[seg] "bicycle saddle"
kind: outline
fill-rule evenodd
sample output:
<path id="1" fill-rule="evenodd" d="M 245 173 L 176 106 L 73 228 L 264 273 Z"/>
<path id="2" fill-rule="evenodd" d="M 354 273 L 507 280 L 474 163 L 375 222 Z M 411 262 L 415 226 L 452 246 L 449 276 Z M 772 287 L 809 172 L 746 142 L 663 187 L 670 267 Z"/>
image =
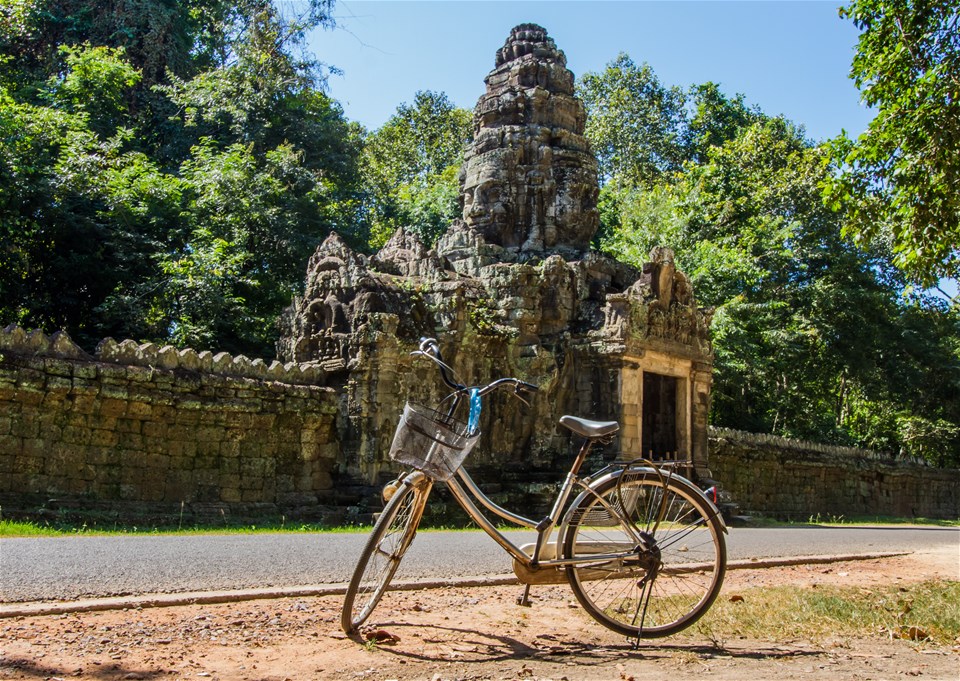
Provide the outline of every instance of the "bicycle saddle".
<path id="1" fill-rule="evenodd" d="M 559 423 L 580 436 L 591 439 L 605 437 L 611 435 L 619 430 L 619 425 L 616 421 L 605 422 L 593 421 L 568 415 L 564 415 L 560 419 Z"/>

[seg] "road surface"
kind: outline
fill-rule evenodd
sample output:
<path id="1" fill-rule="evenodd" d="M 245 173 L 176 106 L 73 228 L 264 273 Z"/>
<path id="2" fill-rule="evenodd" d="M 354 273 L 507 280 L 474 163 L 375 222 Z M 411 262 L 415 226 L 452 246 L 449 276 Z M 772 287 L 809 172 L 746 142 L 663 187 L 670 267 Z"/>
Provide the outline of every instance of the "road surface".
<path id="1" fill-rule="evenodd" d="M 95 536 L 16 538 L 0 539 L 0 600 L 6 603 L 139 594 L 309 585 L 347 582 L 367 536 L 361 533 L 208 535 L 186 536 Z M 956 550 L 960 563 L 960 528 L 896 526 L 890 527 L 831 527 L 731 528 L 728 540 L 729 560 L 758 558 L 912 551 Z M 510 558 L 483 532 L 420 531 L 395 579 L 462 577 L 511 574 Z M 517 544 L 532 541 L 533 533 L 520 531 L 507 533 Z"/>

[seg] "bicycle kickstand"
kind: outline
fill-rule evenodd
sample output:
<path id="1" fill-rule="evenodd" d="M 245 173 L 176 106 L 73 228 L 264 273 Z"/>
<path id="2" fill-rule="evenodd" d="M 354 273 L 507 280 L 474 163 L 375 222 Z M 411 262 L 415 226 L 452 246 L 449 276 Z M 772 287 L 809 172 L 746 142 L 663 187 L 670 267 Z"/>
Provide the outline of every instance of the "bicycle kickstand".
<path id="1" fill-rule="evenodd" d="M 528 583 L 529 584 L 525 584 L 523 592 L 521 596 L 517 598 L 517 604 L 524 607 L 531 607 L 532 604 L 529 598 L 530 586 L 532 586 Z"/>

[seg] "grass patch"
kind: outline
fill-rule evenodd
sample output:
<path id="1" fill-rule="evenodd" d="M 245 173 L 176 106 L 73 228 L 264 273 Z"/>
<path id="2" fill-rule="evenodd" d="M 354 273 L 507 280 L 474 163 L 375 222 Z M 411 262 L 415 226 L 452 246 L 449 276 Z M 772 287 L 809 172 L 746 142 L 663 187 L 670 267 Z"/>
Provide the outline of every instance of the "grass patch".
<path id="1" fill-rule="evenodd" d="M 839 637 L 862 638 L 891 637 L 930 642 L 937 645 L 953 645 L 960 635 L 960 581 L 934 580 L 907 585 L 877 588 L 831 587 L 802 588 L 793 586 L 755 588 L 723 593 L 701 621 L 690 632 L 709 637 L 715 644 L 722 647 L 726 641 L 742 637 L 751 639 L 785 641 L 800 638 L 817 642 Z"/>
<path id="2" fill-rule="evenodd" d="M 146 535 L 255 534 L 295 533 L 335 533 L 366 532 L 370 531 L 370 526 L 354 526 L 332 527 L 316 524 L 305 523 L 291 524 L 279 522 L 275 523 L 223 525 L 201 525 L 186 527 L 159 525 L 128 525 L 111 522 L 98 523 L 42 522 L 0 520 L 0 537 L 78 536 Z"/>
<path id="3" fill-rule="evenodd" d="M 751 516 L 751 525 L 763 527 L 776 527 L 801 525 L 844 526 L 910 525 L 944 527 L 960 527 L 960 519 L 935 519 L 918 517 L 914 518 L 883 516 L 849 516 L 819 513 L 802 519 L 795 518 L 787 520 L 758 516 Z"/>
<path id="4" fill-rule="evenodd" d="M 0 538 L 31 537 L 142 535 L 238 535 L 295 533 L 370 533 L 372 525 L 331 526 L 313 523 L 286 523 L 281 521 L 252 524 L 197 525 L 186 527 L 179 527 L 175 525 L 144 525 L 122 524 L 112 521 L 75 523 L 66 521 L 19 521 L 0 519 Z M 448 531 L 482 531 L 478 526 L 467 527 L 424 524 L 419 528 L 419 532 Z M 523 529 L 512 526 L 499 528 L 505 530 Z"/>
<path id="5" fill-rule="evenodd" d="M 5 520 L 0 520 L 0 537 L 20 537 L 43 536 L 59 536 L 65 534 L 59 530 L 34 523 L 28 522 Z"/>

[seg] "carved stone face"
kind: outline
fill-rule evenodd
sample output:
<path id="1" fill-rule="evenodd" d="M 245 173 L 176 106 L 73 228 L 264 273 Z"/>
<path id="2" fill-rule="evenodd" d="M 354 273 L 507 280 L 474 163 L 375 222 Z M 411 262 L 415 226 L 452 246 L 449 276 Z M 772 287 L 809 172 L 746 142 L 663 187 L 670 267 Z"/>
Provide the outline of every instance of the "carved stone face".
<path id="1" fill-rule="evenodd" d="M 502 182 L 494 179 L 488 179 L 465 193 L 463 219 L 466 224 L 481 231 L 486 239 L 492 242 L 508 245 L 509 213 L 504 201 L 509 196 L 504 190 Z"/>

